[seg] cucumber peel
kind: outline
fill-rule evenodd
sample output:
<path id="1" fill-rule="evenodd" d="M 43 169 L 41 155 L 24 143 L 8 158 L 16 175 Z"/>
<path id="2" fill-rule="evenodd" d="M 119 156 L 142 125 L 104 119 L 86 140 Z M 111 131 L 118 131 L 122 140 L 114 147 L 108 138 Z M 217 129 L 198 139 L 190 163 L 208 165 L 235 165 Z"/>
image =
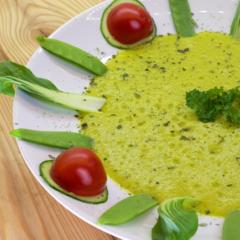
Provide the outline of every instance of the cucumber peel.
<path id="1" fill-rule="evenodd" d="M 111 46 L 116 47 L 120 49 L 128 49 L 133 48 L 139 45 L 150 42 L 156 37 L 157 32 L 157 28 L 155 23 L 154 20 L 152 20 L 153 24 L 153 32 L 148 37 L 141 40 L 136 43 L 132 44 L 123 44 L 114 39 L 109 31 L 107 27 L 107 18 L 112 9 L 118 5 L 124 3 L 132 3 L 144 8 L 146 7 L 139 1 L 137 0 L 114 0 L 104 11 L 101 20 L 101 25 L 100 29 L 104 38 Z"/>
<path id="2" fill-rule="evenodd" d="M 40 175 L 47 184 L 52 188 L 70 197 L 85 203 L 94 204 L 98 204 L 105 203 L 108 199 L 108 191 L 106 187 L 104 191 L 104 192 L 96 196 L 87 197 L 83 196 L 80 196 L 73 193 L 69 192 L 65 190 L 56 183 L 53 180 L 50 175 L 50 171 L 53 163 L 53 160 L 47 160 L 43 162 L 42 162 L 39 167 Z"/>

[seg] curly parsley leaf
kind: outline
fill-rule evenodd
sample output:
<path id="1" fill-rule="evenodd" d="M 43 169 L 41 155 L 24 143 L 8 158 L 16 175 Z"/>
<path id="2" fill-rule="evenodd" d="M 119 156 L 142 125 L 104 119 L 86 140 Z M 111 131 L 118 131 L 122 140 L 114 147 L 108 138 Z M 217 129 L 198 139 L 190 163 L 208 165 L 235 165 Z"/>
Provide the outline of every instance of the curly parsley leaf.
<path id="1" fill-rule="evenodd" d="M 199 120 L 203 122 L 214 122 L 219 116 L 223 115 L 227 121 L 236 124 L 240 124 L 240 91 L 238 87 L 226 91 L 222 88 L 214 88 L 206 91 L 202 91 L 195 89 L 191 91 L 186 93 L 186 105 L 190 108 L 194 110 Z"/>
<path id="2" fill-rule="evenodd" d="M 240 124 L 240 90 L 237 86 L 237 88 L 232 89 L 227 92 L 228 96 L 228 104 L 225 105 L 223 109 L 223 114 L 226 120 L 234 124 Z"/>

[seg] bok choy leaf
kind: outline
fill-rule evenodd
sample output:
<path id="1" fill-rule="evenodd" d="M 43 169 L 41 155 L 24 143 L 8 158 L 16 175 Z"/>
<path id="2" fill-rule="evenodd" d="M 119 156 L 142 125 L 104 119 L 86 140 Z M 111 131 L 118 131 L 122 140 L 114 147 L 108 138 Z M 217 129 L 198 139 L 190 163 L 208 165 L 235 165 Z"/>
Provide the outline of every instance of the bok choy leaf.
<path id="1" fill-rule="evenodd" d="M 13 77 L 0 77 L 0 93 L 7 94 L 7 88 L 9 88 L 10 84 L 14 84 L 21 89 L 35 96 L 39 96 L 43 99 L 61 106 L 78 111 L 89 112 L 96 112 L 100 110 L 105 103 L 105 99 L 103 98 L 88 96 L 82 94 L 62 92 L 62 91 L 46 88 L 19 78 Z"/>
<path id="2" fill-rule="evenodd" d="M 0 77 L 10 76 L 18 78 L 23 79 L 26 81 L 39 85 L 43 87 L 50 88 L 48 89 L 58 90 L 56 86 L 50 81 L 46 79 L 37 77 L 26 67 L 22 65 L 9 61 L 5 61 L 0 63 Z M 4 91 L 6 95 L 14 96 L 15 92 L 13 86 L 12 88 L 12 84 L 6 84 L 4 87 L 4 89 L 0 90 L 0 92 L 4 93 L 2 92 Z M 1 87 L 3 87 L 3 85 L 0 86 Z"/>
<path id="3" fill-rule="evenodd" d="M 198 214 L 194 211 L 194 207 L 199 204 L 198 200 L 191 198 L 185 197 L 183 198 L 174 198 L 166 201 L 161 204 L 158 211 L 159 212 L 159 216 L 158 220 L 156 224 L 152 230 L 152 240 L 189 240 L 196 232 L 198 228 Z"/>

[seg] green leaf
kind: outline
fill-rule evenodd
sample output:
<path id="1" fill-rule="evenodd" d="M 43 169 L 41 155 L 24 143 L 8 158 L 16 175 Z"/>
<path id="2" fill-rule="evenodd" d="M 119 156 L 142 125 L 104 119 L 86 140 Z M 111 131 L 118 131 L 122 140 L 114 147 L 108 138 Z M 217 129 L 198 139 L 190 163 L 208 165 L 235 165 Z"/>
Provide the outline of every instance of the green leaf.
<path id="1" fill-rule="evenodd" d="M 196 232 L 198 228 L 198 218 L 197 214 L 194 209 L 200 202 L 193 198 L 183 197 L 185 198 L 174 198 L 166 201 L 161 204 L 158 211 L 159 212 L 159 216 L 158 220 L 156 224 L 152 230 L 152 240 L 187 240 L 191 238 Z"/>
<path id="2" fill-rule="evenodd" d="M 156 224 L 155 225 L 152 230 L 152 240 L 178 240 L 177 236 L 179 235 L 179 229 L 175 223 L 169 218 L 163 214 L 159 216 L 159 217 Z"/>
<path id="3" fill-rule="evenodd" d="M 15 95 L 15 91 L 13 87 L 13 83 L 12 85 L 11 83 L 7 81 L 3 81 L 1 82 L 0 83 L 0 93 L 2 93 L 9 96 L 13 96 Z"/>
<path id="4" fill-rule="evenodd" d="M 190 37 L 195 35 L 195 28 L 196 24 L 192 17 L 192 13 L 189 5 L 188 0 L 169 0 L 170 10 L 171 8 L 171 13 L 175 28 L 178 35 L 182 37 Z"/>
<path id="5" fill-rule="evenodd" d="M 142 195 L 138 195 L 132 196 L 121 201 L 115 205 L 113 206 L 104 213 L 101 216 L 98 221 L 100 224 L 111 225 L 118 225 L 126 223 L 134 219 L 143 214 L 147 211 L 154 207 L 159 203 L 151 197 L 150 196 L 141 194 Z"/>
<path id="6" fill-rule="evenodd" d="M 37 40 L 41 47 L 53 54 L 67 61 L 75 64 L 86 69 L 87 70 L 98 75 L 102 75 L 107 71 L 107 67 L 96 57 L 88 53 L 81 49 L 67 43 L 54 39 L 49 39 L 43 36 L 38 36 Z"/>
<path id="7" fill-rule="evenodd" d="M 89 112 L 97 112 L 101 109 L 104 104 L 106 100 L 104 98 L 100 98 L 91 96 L 87 96 L 82 94 L 72 93 L 68 93 L 56 90 L 53 90 L 34 84 L 19 78 L 11 77 L 0 77 L 0 85 L 4 82 L 8 82 L 14 84 L 21 89 L 35 96 L 38 96 L 45 100 L 64 107 L 78 111 Z"/>
<path id="8" fill-rule="evenodd" d="M 40 86 L 55 90 L 57 90 L 57 87 L 50 81 L 46 79 L 36 77 L 28 68 L 22 65 L 9 61 L 5 61 L 0 64 L 0 77 L 10 76 L 18 78 L 23 79 L 32 83 L 40 85 Z M 10 83 L 8 83 L 11 97 L 14 93 L 14 90 Z M 4 92 L 2 91 L 0 89 L 0 92 Z"/>
<path id="9" fill-rule="evenodd" d="M 236 211 L 234 212 L 233 212 L 227 216 L 224 222 L 223 231 L 223 240 L 239 240 L 240 238 L 240 211 Z"/>
<path id="10" fill-rule="evenodd" d="M 239 1 L 236 12 L 231 25 L 230 35 L 237 39 L 240 39 L 240 3 Z"/>
<path id="11" fill-rule="evenodd" d="M 10 134 L 15 137 L 19 138 L 26 141 L 47 146 L 60 148 L 67 149 L 73 147 L 81 147 L 92 148 L 93 144 L 93 140 L 89 137 L 81 134 L 79 133 L 67 132 L 39 131 L 27 129 L 16 129 L 12 131 L 11 130 Z"/>

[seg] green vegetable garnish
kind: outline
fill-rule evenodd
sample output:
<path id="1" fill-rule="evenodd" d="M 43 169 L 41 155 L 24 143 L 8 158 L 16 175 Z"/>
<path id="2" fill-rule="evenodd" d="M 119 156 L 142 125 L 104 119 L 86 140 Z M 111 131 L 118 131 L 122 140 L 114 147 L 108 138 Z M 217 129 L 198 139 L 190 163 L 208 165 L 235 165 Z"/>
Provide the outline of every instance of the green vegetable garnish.
<path id="1" fill-rule="evenodd" d="M 154 207 L 159 203 L 151 197 L 147 195 L 141 195 L 143 194 L 139 195 L 132 196 L 121 201 L 109 209 L 104 213 L 102 215 L 99 219 L 98 221 L 100 224 L 111 225 L 118 225 L 126 223 L 136 218 L 144 213 Z"/>
<path id="2" fill-rule="evenodd" d="M 7 85 L 8 87 L 10 83 L 15 85 L 21 89 L 27 92 L 38 96 L 42 98 L 51 102 L 67 108 L 79 111 L 90 112 L 96 112 L 101 109 L 101 108 L 105 102 L 105 99 L 96 97 L 88 96 L 82 94 L 72 93 L 68 93 L 56 90 L 52 90 L 38 85 L 34 84 L 22 79 L 13 77 L 0 77 L 0 94 L 1 93 L 5 94 L 6 91 L 1 91 Z"/>
<path id="3" fill-rule="evenodd" d="M 22 65 L 9 61 L 5 61 L 1 63 L 0 64 L 0 77 L 10 76 L 23 79 L 27 81 L 38 85 L 44 87 L 55 90 L 58 90 L 56 86 L 50 81 L 46 79 L 36 77 L 28 68 Z M 15 91 L 11 83 L 0 84 L 0 92 L 5 94 L 7 95 L 14 96 L 15 92 Z"/>
<path id="4" fill-rule="evenodd" d="M 216 120 L 222 114 L 228 122 L 235 124 L 240 124 L 240 91 L 239 87 L 237 87 L 226 91 L 222 88 L 214 88 L 206 91 L 202 91 L 195 89 L 191 91 L 186 93 L 186 105 L 195 111 L 199 120 L 203 122 L 212 122 Z"/>
<path id="5" fill-rule="evenodd" d="M 230 35 L 237 39 L 240 39 L 240 3 L 239 1 L 238 5 L 233 21 L 231 26 Z"/>
<path id="6" fill-rule="evenodd" d="M 226 217 L 223 228 L 223 240 L 239 240 L 240 238 L 240 211 L 237 211 L 233 212 Z"/>
<path id="7" fill-rule="evenodd" d="M 203 122 L 208 122 L 215 121 L 222 111 L 224 104 L 223 100 L 225 99 L 225 94 L 223 88 L 214 88 L 207 91 L 202 91 L 195 89 L 189 92 L 187 92 L 186 97 L 186 102 L 187 106 L 191 108 L 195 111 L 197 115 L 199 120 Z"/>
<path id="8" fill-rule="evenodd" d="M 28 141 L 33 143 L 54 147 L 66 149 L 73 147 L 81 147 L 92 148 L 93 144 L 93 140 L 90 137 L 80 134 L 81 133 L 65 132 L 41 131 L 32 130 L 28 129 L 16 129 L 12 131 L 11 130 L 10 134 L 15 137 L 19 138 L 22 140 Z"/>
<path id="9" fill-rule="evenodd" d="M 195 199 L 186 197 L 184 198 L 174 198 L 166 201 L 161 204 L 158 211 L 159 212 L 159 216 L 158 220 L 156 224 L 152 230 L 152 240 L 189 240 L 196 232 L 198 228 L 198 218 L 197 213 L 192 209 L 196 206 L 201 202 Z"/>
<path id="10" fill-rule="evenodd" d="M 37 39 L 38 42 L 41 46 L 43 48 L 51 53 L 68 61 L 84 68 L 89 71 L 98 75 L 102 75 L 107 71 L 107 67 L 96 57 L 88 53 L 83 50 L 76 47 L 67 43 L 54 39 L 49 39 L 43 36 L 39 36 Z"/>
<path id="11" fill-rule="evenodd" d="M 191 10 L 189 5 L 188 0 L 169 0 L 170 10 L 171 8 L 171 13 L 175 28 L 178 35 L 182 37 L 190 37 L 195 35 L 195 28 L 196 24 L 192 17 L 192 15 Z"/>

